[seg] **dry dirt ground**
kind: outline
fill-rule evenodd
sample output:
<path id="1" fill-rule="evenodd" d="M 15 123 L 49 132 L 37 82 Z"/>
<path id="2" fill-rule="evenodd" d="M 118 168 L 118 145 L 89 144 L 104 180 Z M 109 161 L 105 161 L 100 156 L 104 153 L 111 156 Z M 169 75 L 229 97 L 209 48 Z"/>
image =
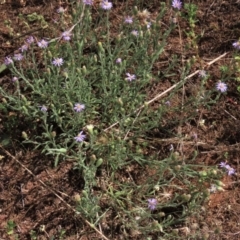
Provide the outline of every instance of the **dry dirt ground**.
<path id="1" fill-rule="evenodd" d="M 0 154 L 5 157 L 0 161 L 0 239 L 14 239 L 7 232 L 7 223 L 10 219 L 16 224 L 14 232 L 19 234 L 19 239 L 30 239 L 29 233 L 33 230 L 37 232 L 39 239 L 50 239 L 52 235 L 59 236 L 62 229 L 66 231 L 65 239 L 101 239 L 93 233 L 80 218 L 75 215 L 70 207 L 75 205 L 74 196 L 82 190 L 84 184 L 80 175 L 72 170 L 72 163 L 62 162 L 57 168 L 53 168 L 51 161 L 26 147 L 21 149 L 20 138 L 22 124 L 18 123 L 20 129 L 16 129 L 15 138 L 11 138 L 12 146 L 5 148 L 9 153 L 0 148 Z M 203 145 L 199 146 L 198 162 L 208 165 L 217 165 L 224 159 L 223 154 L 228 152 L 228 161 L 237 171 L 236 176 L 226 177 L 222 180 L 226 184 L 224 192 L 212 194 L 208 203 L 203 206 L 202 216 L 199 216 L 198 224 L 206 239 L 228 239 L 235 240 L 240 239 L 240 186 L 239 182 L 240 160 L 240 96 L 236 89 L 236 82 L 229 82 L 229 88 L 226 95 L 222 95 L 218 103 L 211 110 L 203 109 L 201 115 L 205 121 L 205 127 L 199 128 L 195 121 L 184 128 L 185 133 L 196 132 Z M 209 87 L 213 87 L 219 76 L 219 67 L 223 65 L 231 66 L 233 53 L 232 43 L 240 37 L 240 2 L 233 0 L 224 1 L 220 0 L 200 0 L 195 2 L 198 7 L 197 16 L 199 21 L 196 28 L 196 34 L 204 33 L 198 42 L 198 50 L 192 50 L 186 53 L 186 58 L 198 54 L 201 61 L 208 62 L 227 52 L 225 57 L 209 67 L 212 77 L 209 81 Z M 67 8 L 68 2 L 28 0 L 0 0 L 0 7 L 1 18 L 0 25 L 0 62 L 3 62 L 4 57 L 12 53 L 20 47 L 25 37 L 32 34 L 41 38 L 51 33 L 51 24 L 58 15 L 55 10 L 61 5 Z M 143 7 L 148 9 L 153 15 L 158 9 L 158 1 L 150 0 Z M 112 13 L 112 19 L 121 12 L 122 1 L 114 1 L 114 9 Z M 173 36 L 169 43 L 168 48 L 179 53 L 181 49 Z M 26 16 L 35 12 L 41 17 L 26 25 Z M 154 95 L 170 86 L 161 86 L 151 89 L 150 95 Z M 0 74 L 1 79 L 10 78 L 8 70 Z M 6 121 L 9 117 L 0 113 L 1 121 Z M 42 19 L 49 24 L 48 28 L 41 29 L 41 24 L 45 24 Z M 53 193 L 52 189 L 62 198 L 60 199 Z M 4 135 L 4 129 L 0 128 L 1 134 Z M 26 170 L 23 165 L 29 169 L 31 173 Z M 184 150 L 191 151 L 190 147 Z M 184 23 L 179 25 L 184 28 Z M 182 41 L 187 41 L 184 36 Z M 21 19 L 18 14 L 23 15 Z M 196 69 L 201 65 L 196 65 Z"/>

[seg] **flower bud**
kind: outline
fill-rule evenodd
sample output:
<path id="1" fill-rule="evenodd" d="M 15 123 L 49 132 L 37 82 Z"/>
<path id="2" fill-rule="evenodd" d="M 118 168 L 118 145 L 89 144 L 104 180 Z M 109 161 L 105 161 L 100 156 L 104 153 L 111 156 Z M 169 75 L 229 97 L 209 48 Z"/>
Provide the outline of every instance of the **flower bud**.
<path id="1" fill-rule="evenodd" d="M 68 104 L 72 109 L 73 107 L 73 106 L 72 102 L 68 102 Z"/>
<path id="2" fill-rule="evenodd" d="M 136 6 L 135 5 L 133 10 L 135 15 L 136 14 L 137 16 L 138 12 L 138 7 Z"/>
<path id="3" fill-rule="evenodd" d="M 86 74 L 87 72 L 87 70 L 85 64 L 82 68 L 83 73 Z"/>
<path id="4" fill-rule="evenodd" d="M 101 42 L 98 42 L 98 45 L 101 52 L 104 52 L 104 49 Z"/>
<path id="5" fill-rule="evenodd" d="M 213 169 L 212 168 L 211 173 L 216 176 L 218 172 L 216 171 L 218 170 Z"/>
<path id="6" fill-rule="evenodd" d="M 181 167 L 181 165 L 177 165 L 175 167 L 174 165 L 174 169 L 177 171 L 180 171 Z"/>
<path id="7" fill-rule="evenodd" d="M 216 183 L 217 186 L 225 186 L 225 184 L 221 181 L 217 180 Z"/>
<path id="8" fill-rule="evenodd" d="M 167 215 L 163 212 L 159 212 L 159 216 L 161 217 L 165 217 L 163 216 Z"/>
<path id="9" fill-rule="evenodd" d="M 51 135 L 54 139 L 56 136 L 56 131 L 52 131 L 51 134 Z"/>
<path id="10" fill-rule="evenodd" d="M 133 145 L 133 141 L 131 139 L 128 143 L 128 144 L 131 148 Z"/>
<path id="11" fill-rule="evenodd" d="M 199 174 L 201 177 L 206 177 L 207 176 L 207 172 L 205 171 L 200 171 Z"/>
<path id="12" fill-rule="evenodd" d="M 80 202 L 81 200 L 81 198 L 80 193 L 79 195 L 78 193 L 74 195 L 74 199 L 76 202 Z"/>
<path id="13" fill-rule="evenodd" d="M 83 189 L 82 194 L 85 198 L 88 198 L 88 195 L 85 189 L 84 191 Z"/>
<path id="14" fill-rule="evenodd" d="M 220 191 L 226 191 L 220 186 L 216 186 L 217 190 Z"/>
<path id="15" fill-rule="evenodd" d="M 144 102 L 144 107 L 148 107 L 149 103 L 148 102 Z"/>
<path id="16" fill-rule="evenodd" d="M 28 114 L 28 110 L 27 109 L 24 105 L 22 108 L 22 109 L 25 114 Z"/>
<path id="17" fill-rule="evenodd" d="M 97 168 L 102 165 L 103 161 L 103 159 L 101 158 L 99 158 L 96 163 L 96 166 Z"/>
<path id="18" fill-rule="evenodd" d="M 68 74 L 67 71 L 63 71 L 62 75 L 66 78 L 68 78 Z"/>
<path id="19" fill-rule="evenodd" d="M 73 7 L 72 9 L 72 13 L 75 17 L 77 13 L 75 9 Z"/>
<path id="20" fill-rule="evenodd" d="M 187 202 L 191 199 L 191 195 L 189 194 L 184 194 L 181 196 L 182 200 L 185 200 L 183 201 Z"/>
<path id="21" fill-rule="evenodd" d="M 51 51 L 47 51 L 47 55 L 50 59 L 51 58 L 53 57 Z"/>
<path id="22" fill-rule="evenodd" d="M 117 42 L 120 42 L 122 38 L 122 33 L 118 34 L 116 40 L 117 38 Z"/>
<path id="23" fill-rule="evenodd" d="M 94 164 L 97 158 L 95 157 L 97 156 L 93 154 L 93 155 L 90 156 L 91 163 L 92 161 Z"/>
<path id="24" fill-rule="evenodd" d="M 93 135 L 95 133 L 93 132 L 94 126 L 91 124 L 87 125 L 86 127 L 90 135 Z"/>
<path id="25" fill-rule="evenodd" d="M 27 103 L 27 100 L 25 96 L 23 95 L 21 95 L 21 99 L 26 103 Z"/>
<path id="26" fill-rule="evenodd" d="M 26 132 L 24 131 L 22 132 L 22 136 L 26 141 L 28 138 L 28 136 Z"/>
<path id="27" fill-rule="evenodd" d="M 92 22 L 92 18 L 90 14 L 88 14 L 87 19 L 89 22 Z"/>
<path id="28" fill-rule="evenodd" d="M 118 98 L 117 101 L 122 107 L 123 105 L 123 103 L 121 98 Z"/>
<path id="29" fill-rule="evenodd" d="M 175 151 L 175 153 L 174 151 L 172 155 L 173 159 L 174 160 L 179 160 L 180 156 L 179 152 Z"/>

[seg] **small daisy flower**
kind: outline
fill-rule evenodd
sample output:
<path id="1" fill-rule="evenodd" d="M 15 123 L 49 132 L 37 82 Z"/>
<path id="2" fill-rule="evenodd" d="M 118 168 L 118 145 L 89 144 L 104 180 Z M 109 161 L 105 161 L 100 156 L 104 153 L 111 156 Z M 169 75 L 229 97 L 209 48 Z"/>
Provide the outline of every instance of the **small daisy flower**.
<path id="1" fill-rule="evenodd" d="M 74 105 L 74 109 L 76 112 L 80 112 L 84 110 L 85 109 L 85 105 L 83 104 L 77 103 Z"/>
<path id="2" fill-rule="evenodd" d="M 105 10 L 110 10 L 111 9 L 113 5 L 112 6 L 112 2 L 110 2 L 107 0 L 102 0 L 101 4 L 101 8 Z"/>
<path id="3" fill-rule="evenodd" d="M 119 64 L 123 61 L 122 60 L 121 58 L 117 58 L 116 61 L 117 64 Z"/>
<path id="4" fill-rule="evenodd" d="M 7 65 L 13 64 L 13 61 L 11 57 L 5 57 L 4 64 Z"/>
<path id="5" fill-rule="evenodd" d="M 54 60 L 52 62 L 53 65 L 59 67 L 62 65 L 63 65 L 64 62 L 62 58 L 54 58 Z"/>
<path id="6" fill-rule="evenodd" d="M 221 162 L 219 165 L 220 167 L 225 168 L 226 168 L 227 164 L 225 162 Z"/>
<path id="7" fill-rule="evenodd" d="M 19 48 L 21 52 L 24 52 L 28 50 L 28 46 L 29 45 L 25 44 L 23 45 Z"/>
<path id="8" fill-rule="evenodd" d="M 238 41 L 235 42 L 231 45 L 238 50 L 240 50 L 240 42 Z"/>
<path id="9" fill-rule="evenodd" d="M 204 70 L 200 70 L 198 74 L 199 74 L 199 77 L 204 78 L 207 76 L 206 71 Z"/>
<path id="10" fill-rule="evenodd" d="M 21 61 L 23 59 L 23 55 L 19 53 L 14 55 L 14 60 L 19 61 Z"/>
<path id="11" fill-rule="evenodd" d="M 170 106 L 171 104 L 171 102 L 169 100 L 165 102 L 165 105 Z"/>
<path id="12" fill-rule="evenodd" d="M 227 91 L 227 87 L 226 83 L 219 81 L 216 86 L 216 89 L 221 92 L 222 92 L 222 93 Z"/>
<path id="13" fill-rule="evenodd" d="M 151 211 L 152 210 L 156 209 L 157 203 L 157 199 L 153 198 L 151 198 L 147 200 L 148 202 L 148 207 Z"/>
<path id="14" fill-rule="evenodd" d="M 129 16 L 128 16 L 126 17 L 125 18 L 124 23 L 131 24 L 133 23 L 133 18 Z"/>
<path id="15" fill-rule="evenodd" d="M 26 40 L 28 44 L 30 44 L 34 43 L 34 40 L 33 36 L 29 36 Z"/>
<path id="16" fill-rule="evenodd" d="M 198 137 L 197 133 L 193 133 L 192 136 L 192 137 L 195 141 L 199 138 Z"/>
<path id="17" fill-rule="evenodd" d="M 85 133 L 84 135 L 82 130 L 76 137 L 73 138 L 78 142 L 83 142 L 85 140 L 86 136 Z"/>
<path id="18" fill-rule="evenodd" d="M 235 172 L 235 168 L 234 170 L 231 166 L 230 168 L 230 165 L 226 164 L 228 163 L 222 162 L 218 165 L 221 167 L 226 169 L 228 173 L 229 176 L 235 174 L 236 170 Z"/>
<path id="19" fill-rule="evenodd" d="M 147 29 L 151 29 L 150 28 L 152 24 L 153 23 L 149 22 L 147 24 Z"/>
<path id="20" fill-rule="evenodd" d="M 127 75 L 126 80 L 130 81 L 130 82 L 136 79 L 136 75 L 128 73 L 125 74 Z"/>
<path id="21" fill-rule="evenodd" d="M 209 188 L 210 193 L 215 193 L 217 190 L 217 186 L 215 184 L 211 184 L 210 190 Z"/>
<path id="22" fill-rule="evenodd" d="M 67 41 L 71 40 L 71 36 L 72 34 L 68 31 L 66 31 L 62 33 L 61 36 L 65 41 Z"/>
<path id="23" fill-rule="evenodd" d="M 15 75 L 12 79 L 12 82 L 14 82 L 18 81 L 18 79 Z"/>
<path id="24" fill-rule="evenodd" d="M 86 5 L 92 6 L 93 4 L 93 0 L 83 0 L 83 3 Z"/>
<path id="25" fill-rule="evenodd" d="M 56 11 L 57 13 L 61 14 L 65 12 L 66 11 L 63 7 L 59 7 Z"/>
<path id="26" fill-rule="evenodd" d="M 37 42 L 37 43 L 39 47 L 44 49 L 48 47 L 48 42 L 46 40 L 42 39 L 42 40 Z"/>
<path id="27" fill-rule="evenodd" d="M 182 2 L 179 0 L 173 0 L 172 3 L 172 7 L 176 9 L 180 10 L 182 6 Z"/>
<path id="28" fill-rule="evenodd" d="M 235 169 L 234 169 L 228 165 L 225 166 L 227 167 L 225 167 L 228 172 L 228 174 L 229 176 L 235 174 Z"/>
<path id="29" fill-rule="evenodd" d="M 140 35 L 139 34 L 137 30 L 133 30 L 131 33 L 132 35 L 136 36 Z"/>
<path id="30" fill-rule="evenodd" d="M 48 109 L 47 108 L 45 105 L 42 105 L 40 108 L 41 111 L 43 112 L 47 112 Z"/>

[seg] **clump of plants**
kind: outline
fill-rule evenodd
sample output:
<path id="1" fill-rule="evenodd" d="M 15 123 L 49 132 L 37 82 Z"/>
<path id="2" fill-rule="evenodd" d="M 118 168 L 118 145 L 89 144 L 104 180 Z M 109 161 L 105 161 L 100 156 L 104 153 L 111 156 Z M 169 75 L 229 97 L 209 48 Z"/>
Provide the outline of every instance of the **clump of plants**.
<path id="1" fill-rule="evenodd" d="M 187 99 L 174 104 L 175 98 L 183 97 L 183 88 L 189 78 L 194 59 L 182 65 L 181 55 L 173 54 L 169 59 L 167 64 L 160 68 L 157 67 L 161 61 L 170 35 L 179 29 L 176 20 L 180 15 L 182 5 L 181 1 L 174 0 L 170 7 L 161 2 L 161 11 L 155 19 L 148 10 L 135 7 L 132 11 L 126 10 L 117 26 L 112 21 L 111 12 L 114 7 L 112 2 L 104 0 L 99 4 L 98 13 L 92 14 L 93 0 L 83 0 L 73 4 L 72 22 L 65 23 L 64 19 L 66 14 L 65 9 L 61 7 L 57 10 L 60 15 L 60 29 L 66 29 L 53 39 L 39 39 L 34 36 L 29 36 L 18 51 L 12 56 L 6 56 L 5 63 L 12 73 L 12 81 L 4 83 L 0 89 L 2 96 L 2 107 L 24 121 L 21 131 L 23 142 L 49 156 L 55 167 L 60 161 L 69 160 L 74 161 L 74 166 L 84 178 L 84 188 L 76 198 L 76 211 L 104 235 L 111 239 L 121 232 L 125 238 L 136 237 L 150 239 L 165 238 L 174 239 L 177 230 L 184 226 L 189 216 L 198 212 L 199 207 L 209 195 L 211 191 L 221 190 L 220 178 L 222 173 L 219 169 L 196 164 L 195 159 L 198 153 L 194 151 L 188 156 L 183 155 L 177 146 L 186 140 L 197 141 L 197 134 L 187 137 L 175 132 L 171 125 L 178 126 L 196 117 L 196 109 L 203 106 L 210 107 L 222 93 L 226 92 L 227 86 L 223 78 L 211 90 L 206 87 L 208 73 L 202 69 L 196 73 L 198 81 L 198 94 L 191 94 Z M 157 130 L 165 125 L 169 143 L 169 149 L 163 153 L 159 149 Z M 167 80 L 173 85 L 170 89 L 151 98 L 149 93 L 152 86 L 162 84 Z M 167 26 L 161 23 L 163 18 L 171 6 L 174 13 L 174 20 Z M 195 15 L 195 5 L 186 7 L 192 14 L 191 31 L 194 31 Z M 221 166 L 234 173 L 230 166 L 222 164 Z M 174 138 L 180 139 L 177 143 L 170 140 Z M 192 45 L 196 45 L 196 37 Z M 168 118 L 171 113 L 174 118 Z"/>

